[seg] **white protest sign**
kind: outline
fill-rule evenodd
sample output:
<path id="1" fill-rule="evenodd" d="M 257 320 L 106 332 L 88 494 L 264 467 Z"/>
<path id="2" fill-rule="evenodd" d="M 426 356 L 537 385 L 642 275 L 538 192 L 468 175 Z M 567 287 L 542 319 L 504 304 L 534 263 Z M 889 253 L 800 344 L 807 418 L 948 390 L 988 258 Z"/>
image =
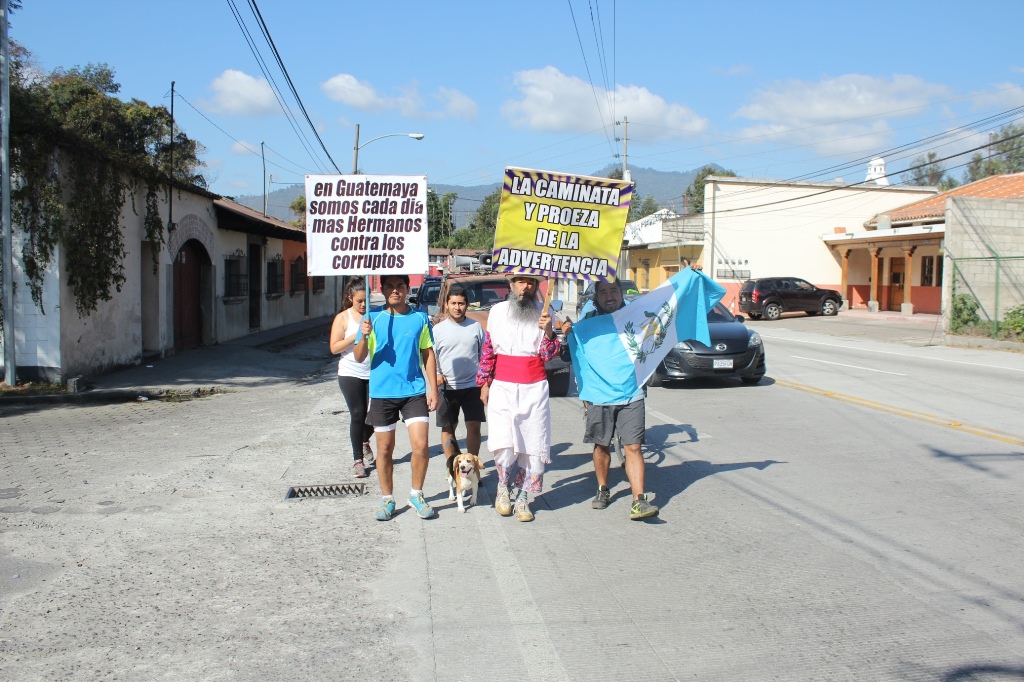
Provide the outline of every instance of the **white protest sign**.
<path id="1" fill-rule="evenodd" d="M 305 180 L 308 275 L 313 276 L 383 274 L 423 274 L 428 272 L 427 180 L 425 176 L 365 175 L 307 175 Z"/>

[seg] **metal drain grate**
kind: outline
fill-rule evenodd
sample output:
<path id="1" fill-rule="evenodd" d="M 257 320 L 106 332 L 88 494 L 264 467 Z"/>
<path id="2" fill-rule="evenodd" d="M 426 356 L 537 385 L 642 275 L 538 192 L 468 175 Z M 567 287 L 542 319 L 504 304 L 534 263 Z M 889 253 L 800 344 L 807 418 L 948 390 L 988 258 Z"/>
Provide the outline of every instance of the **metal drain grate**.
<path id="1" fill-rule="evenodd" d="M 362 483 L 347 483 L 345 484 L 333 484 L 306 486 L 298 486 L 290 487 L 287 492 L 285 498 L 286 500 L 297 499 L 338 497 L 349 495 L 361 495 L 365 494 L 366 484 Z"/>

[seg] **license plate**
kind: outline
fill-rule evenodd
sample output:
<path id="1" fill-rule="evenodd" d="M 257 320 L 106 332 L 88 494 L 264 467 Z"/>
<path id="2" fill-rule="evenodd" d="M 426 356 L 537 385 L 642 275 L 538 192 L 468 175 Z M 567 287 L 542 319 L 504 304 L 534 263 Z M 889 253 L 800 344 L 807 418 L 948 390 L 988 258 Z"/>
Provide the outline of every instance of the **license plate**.
<path id="1" fill-rule="evenodd" d="M 733 359 L 713 359 L 713 369 L 733 369 Z"/>

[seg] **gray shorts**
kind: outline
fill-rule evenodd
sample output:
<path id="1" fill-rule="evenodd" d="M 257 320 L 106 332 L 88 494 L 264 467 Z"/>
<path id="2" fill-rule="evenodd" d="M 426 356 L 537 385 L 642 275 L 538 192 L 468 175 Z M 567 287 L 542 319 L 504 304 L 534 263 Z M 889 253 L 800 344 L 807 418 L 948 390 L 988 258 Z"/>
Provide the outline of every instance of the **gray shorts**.
<path id="1" fill-rule="evenodd" d="M 586 402 L 586 428 L 583 442 L 609 447 L 616 432 L 623 445 L 643 444 L 645 432 L 645 401 L 641 399 L 625 405 L 597 405 Z"/>

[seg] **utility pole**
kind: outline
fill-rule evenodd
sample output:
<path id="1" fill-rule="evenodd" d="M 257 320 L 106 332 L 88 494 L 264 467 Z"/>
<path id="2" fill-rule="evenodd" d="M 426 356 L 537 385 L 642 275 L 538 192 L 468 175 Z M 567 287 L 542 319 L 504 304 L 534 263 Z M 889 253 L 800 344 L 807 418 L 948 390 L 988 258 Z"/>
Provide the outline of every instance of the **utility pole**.
<path id="1" fill-rule="evenodd" d="M 175 81 L 171 82 L 171 106 L 170 113 L 171 117 L 170 128 L 169 162 L 168 175 L 169 184 L 168 203 L 168 215 L 167 232 L 175 230 L 173 219 L 173 199 L 174 193 L 173 178 L 174 125 L 174 109 Z"/>
<path id="2" fill-rule="evenodd" d="M 263 163 L 263 216 L 267 218 L 267 179 L 265 155 L 265 150 L 264 152 L 265 145 L 263 141 L 261 141 L 261 156 Z"/>
<path id="3" fill-rule="evenodd" d="M 10 196 L 11 186 L 10 180 L 9 151 L 10 109 L 9 99 L 10 83 L 8 29 L 8 2 L 4 1 L 0 3 L 0 99 L 0 176 L 0 192 L 2 192 L 2 207 L 0 207 L 0 220 L 2 224 L 3 331 L 5 382 L 8 386 L 14 386 L 16 382 L 16 367 L 14 326 L 15 322 L 13 286 L 13 253 Z"/>
<path id="4" fill-rule="evenodd" d="M 628 118 L 623 115 L 623 165 L 622 163 L 623 180 L 627 181 L 631 181 L 630 173 L 628 169 Z"/>
<path id="5" fill-rule="evenodd" d="M 717 182 L 711 182 L 712 196 L 711 225 L 711 249 L 709 267 L 709 277 L 715 280 L 715 269 L 716 229 L 716 196 Z"/>
<path id="6" fill-rule="evenodd" d="M 358 158 L 359 146 L 360 124 L 356 123 L 355 126 L 355 138 L 353 150 L 353 159 L 352 174 L 356 174 L 358 171 Z"/>

